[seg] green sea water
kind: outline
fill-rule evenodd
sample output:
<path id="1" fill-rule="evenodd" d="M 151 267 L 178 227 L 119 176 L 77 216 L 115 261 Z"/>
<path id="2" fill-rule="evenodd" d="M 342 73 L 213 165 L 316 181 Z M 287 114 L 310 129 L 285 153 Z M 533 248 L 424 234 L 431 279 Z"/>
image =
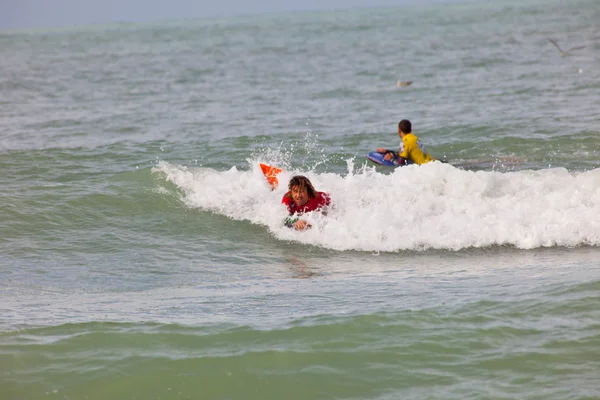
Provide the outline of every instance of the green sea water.
<path id="1" fill-rule="evenodd" d="M 251 16 L 230 18 L 0 32 L 0 234 L 0 399 L 600 399 L 600 8 L 595 0 L 531 2 L 477 2 Z M 286 212 L 280 203 L 286 184 L 271 192 L 259 169 L 259 161 L 283 168 L 282 182 L 297 172 L 309 176 L 317 188 L 330 193 L 334 206 L 326 218 L 314 218 L 311 231 L 299 233 L 280 226 Z M 416 133 L 434 156 L 449 162 L 393 169 L 368 164 L 365 155 L 377 147 L 398 147 L 397 122 L 409 118 Z M 555 39 L 562 47 L 585 46 L 563 58 L 547 38 Z M 397 87 L 398 81 L 412 81 L 411 86 Z"/>

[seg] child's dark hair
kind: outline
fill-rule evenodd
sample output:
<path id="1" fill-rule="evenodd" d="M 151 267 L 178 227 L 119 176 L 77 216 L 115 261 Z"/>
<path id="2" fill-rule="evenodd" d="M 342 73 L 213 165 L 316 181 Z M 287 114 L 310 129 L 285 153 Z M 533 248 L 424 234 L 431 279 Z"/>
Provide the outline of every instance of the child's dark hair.
<path id="1" fill-rule="evenodd" d="M 410 121 L 405 119 L 399 122 L 398 127 L 403 133 L 411 133 L 412 131 L 412 126 Z"/>

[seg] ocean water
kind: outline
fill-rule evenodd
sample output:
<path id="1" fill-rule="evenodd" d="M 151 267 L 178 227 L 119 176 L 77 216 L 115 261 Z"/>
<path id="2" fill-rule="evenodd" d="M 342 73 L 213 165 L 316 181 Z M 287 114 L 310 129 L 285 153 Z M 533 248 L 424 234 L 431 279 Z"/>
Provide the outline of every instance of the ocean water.
<path id="1" fill-rule="evenodd" d="M 9 31 L 0 32 L 0 233 L 0 399 L 599 399 L 600 391 L 600 9 L 597 0 L 480 2 L 264 15 L 218 19 Z M 281 226 L 287 212 L 280 203 L 288 179 L 295 174 L 308 175 L 318 190 L 329 192 L 334 203 L 327 216 L 309 216 L 314 228 L 300 233 Z M 365 155 L 377 147 L 397 147 L 396 123 L 405 118 L 412 120 L 414 131 L 441 162 L 391 169 L 367 162 Z M 258 165 L 262 162 L 283 168 L 278 189 L 271 191 Z M 556 39 L 561 47 L 585 46 L 563 58 L 547 38 Z M 414 82 L 398 88 L 398 80 Z"/>

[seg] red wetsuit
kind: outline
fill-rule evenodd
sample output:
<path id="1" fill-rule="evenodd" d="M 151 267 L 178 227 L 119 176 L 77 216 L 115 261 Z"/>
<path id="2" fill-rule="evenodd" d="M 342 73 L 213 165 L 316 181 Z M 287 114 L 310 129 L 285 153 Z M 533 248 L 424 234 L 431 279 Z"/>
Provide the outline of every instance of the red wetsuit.
<path id="1" fill-rule="evenodd" d="M 317 192 L 316 197 L 309 199 L 307 203 L 299 207 L 294 203 L 291 191 L 289 191 L 282 197 L 282 203 L 286 205 L 288 209 L 290 215 L 296 214 L 301 214 L 309 212 L 318 210 L 330 204 L 330 199 L 328 194 L 323 192 Z"/>

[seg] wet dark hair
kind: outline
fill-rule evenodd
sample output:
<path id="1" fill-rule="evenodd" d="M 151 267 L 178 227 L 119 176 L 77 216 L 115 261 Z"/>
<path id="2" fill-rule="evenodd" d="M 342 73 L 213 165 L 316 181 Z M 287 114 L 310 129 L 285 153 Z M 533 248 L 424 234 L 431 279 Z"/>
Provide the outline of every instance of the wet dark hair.
<path id="1" fill-rule="evenodd" d="M 399 122 L 398 127 L 403 133 L 411 133 L 412 131 L 412 126 L 410 121 L 405 119 Z"/>
<path id="2" fill-rule="evenodd" d="M 288 187 L 291 191 L 293 187 L 306 188 L 307 192 L 309 198 L 316 198 L 317 193 L 309 179 L 304 176 L 296 175 L 298 176 L 293 176 L 289 182 Z"/>

